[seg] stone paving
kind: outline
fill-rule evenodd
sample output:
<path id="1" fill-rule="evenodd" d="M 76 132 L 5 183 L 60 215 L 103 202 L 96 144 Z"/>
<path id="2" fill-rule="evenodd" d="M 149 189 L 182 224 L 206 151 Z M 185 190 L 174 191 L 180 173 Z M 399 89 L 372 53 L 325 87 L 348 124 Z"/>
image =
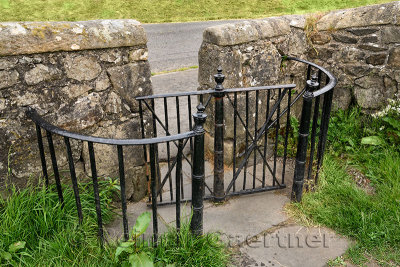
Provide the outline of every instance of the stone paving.
<path id="1" fill-rule="evenodd" d="M 290 202 L 290 193 L 293 174 L 293 161 L 288 160 L 285 176 L 287 188 L 280 190 L 229 198 L 225 203 L 216 205 L 210 201 L 204 201 L 204 232 L 219 232 L 224 242 L 235 251 L 233 266 L 325 266 L 328 261 L 342 255 L 349 246 L 349 241 L 335 234 L 332 230 L 320 227 L 305 227 L 295 224 L 285 212 L 285 205 Z M 153 76 L 152 80 L 155 94 L 181 90 L 185 91 L 196 90 L 195 75 L 197 78 L 197 69 L 182 72 Z M 159 206 L 158 213 L 159 232 L 163 232 L 176 223 L 175 205 Z M 152 211 L 146 199 L 135 203 L 129 203 L 127 213 L 130 228 L 134 224 L 136 217 L 145 211 Z M 122 219 L 119 217 L 107 227 L 109 238 L 113 239 L 122 237 Z M 190 197 L 191 191 L 190 166 L 184 162 L 183 167 L 183 181 L 185 197 Z M 212 188 L 213 172 L 213 165 L 206 161 L 206 184 Z M 256 186 L 261 185 L 262 164 L 256 164 Z M 182 205 L 181 216 L 186 219 L 190 213 L 190 203 Z M 246 185 L 248 189 L 252 185 L 252 179 L 253 168 L 247 168 L 247 177 Z M 225 187 L 232 179 L 232 170 L 226 167 L 225 174 Z M 168 202 L 170 194 L 167 181 L 163 195 L 163 200 Z M 160 170 L 162 175 L 166 173 L 169 168 L 165 162 L 160 164 Z M 237 178 L 237 188 L 243 184 L 243 174 Z M 145 238 L 149 238 L 152 232 L 152 225 L 146 232 Z M 278 160 L 277 165 L 278 174 L 282 167 L 282 163 Z M 271 177 L 267 175 L 266 182 L 271 181 Z M 161 87 L 169 84 L 169 88 Z M 187 117 L 187 113 L 180 115 Z"/>

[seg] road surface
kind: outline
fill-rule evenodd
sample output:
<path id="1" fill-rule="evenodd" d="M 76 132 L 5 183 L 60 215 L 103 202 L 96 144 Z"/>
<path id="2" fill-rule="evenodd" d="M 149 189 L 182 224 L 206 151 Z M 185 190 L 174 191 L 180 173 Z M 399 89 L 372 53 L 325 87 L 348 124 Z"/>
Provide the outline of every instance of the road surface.
<path id="1" fill-rule="evenodd" d="M 205 28 L 212 26 L 238 21 L 239 20 L 225 20 L 223 21 L 209 21 L 199 22 L 177 23 L 149 24 L 142 24 L 146 32 L 148 38 L 149 60 L 152 73 L 169 70 L 175 70 L 183 67 L 198 66 L 198 53 L 202 40 L 202 34 Z"/>

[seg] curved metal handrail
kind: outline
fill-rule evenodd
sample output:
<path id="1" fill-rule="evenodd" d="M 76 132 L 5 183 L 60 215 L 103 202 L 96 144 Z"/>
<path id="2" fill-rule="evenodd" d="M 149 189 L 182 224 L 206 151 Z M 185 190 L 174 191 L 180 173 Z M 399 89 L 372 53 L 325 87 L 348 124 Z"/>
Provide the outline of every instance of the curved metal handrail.
<path id="1" fill-rule="evenodd" d="M 313 97 L 316 97 L 325 93 L 331 90 L 336 86 L 337 82 L 337 78 L 330 72 L 324 68 L 314 63 L 310 62 L 306 60 L 301 59 L 294 57 L 289 56 L 285 56 L 284 59 L 287 60 L 292 60 L 300 62 L 305 64 L 310 65 L 320 70 L 329 78 L 329 82 L 322 88 L 316 91 L 312 92 Z"/>
<path id="2" fill-rule="evenodd" d="M 48 122 L 41 117 L 34 108 L 28 107 L 26 111 L 26 115 L 33 121 L 42 128 L 50 132 L 61 136 L 83 141 L 88 141 L 88 142 L 104 144 L 113 145 L 144 145 L 155 144 L 173 141 L 190 138 L 195 136 L 203 134 L 202 132 L 191 131 L 179 134 L 173 135 L 154 138 L 140 139 L 121 139 L 105 138 L 80 134 L 68 131 L 60 128 Z"/>

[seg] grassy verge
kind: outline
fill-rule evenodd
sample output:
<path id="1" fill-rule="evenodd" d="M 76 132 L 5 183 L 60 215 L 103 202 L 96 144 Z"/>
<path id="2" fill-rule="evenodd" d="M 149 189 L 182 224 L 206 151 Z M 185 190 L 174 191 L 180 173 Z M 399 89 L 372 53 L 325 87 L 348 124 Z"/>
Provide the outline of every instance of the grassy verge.
<path id="1" fill-rule="evenodd" d="M 68 187 L 63 188 L 64 208 L 59 204 L 57 192 L 52 188 L 48 191 L 44 188 L 28 188 L 18 192 L 14 190 L 13 194 L 6 200 L 0 198 L 0 266 L 120 266 L 126 264 L 116 254 L 119 244 L 114 242 L 106 243 L 103 250 L 100 245 L 97 236 L 97 222 L 91 184 L 81 185 L 80 194 L 84 217 L 83 222 L 79 226 L 73 191 Z M 160 236 L 158 248 L 153 248 L 149 243 L 143 243 L 141 247 L 132 253 L 136 255 L 145 254 L 154 262 L 154 266 L 195 266 L 226 266 L 229 260 L 229 254 L 226 247 L 215 234 L 207 234 L 198 238 L 191 234 L 189 228 L 189 221 L 185 221 L 182 225 L 178 244 L 176 231 L 173 227 L 166 233 Z M 103 222 L 107 223 L 113 218 L 110 205 L 114 187 L 110 182 L 103 182 L 100 191 L 102 210 Z M 133 254 L 126 256 L 126 260 Z"/>
<path id="2" fill-rule="evenodd" d="M 78 224 L 77 214 L 73 192 L 71 188 L 64 188 L 64 209 L 59 203 L 57 193 L 53 190 L 46 191 L 45 188 L 28 188 L 18 192 L 14 191 L 11 197 L 5 200 L 0 198 L 0 265 L 7 266 L 110 266 L 112 253 L 108 250 L 102 250 L 99 245 L 97 237 L 97 227 L 93 196 L 88 185 L 80 188 L 80 195 L 84 217 L 82 225 Z M 103 187 L 101 200 L 103 220 L 107 222 L 112 218 L 109 206 L 110 200 L 110 190 Z M 25 246 L 7 257 L 6 252 L 10 253 L 10 245 L 18 243 L 17 242 L 25 244 Z"/>
<path id="3" fill-rule="evenodd" d="M 191 66 L 189 67 L 184 67 L 176 69 L 166 71 L 156 72 L 152 72 L 151 75 L 153 76 L 162 74 L 166 74 L 168 73 L 184 71 L 194 69 L 198 69 L 198 66 Z"/>
<path id="4" fill-rule="evenodd" d="M 361 265 L 370 260 L 375 261 L 384 266 L 400 266 L 400 260 L 400 110 L 375 118 L 361 114 L 357 108 L 347 112 L 341 111 L 335 114 L 330 125 L 328 149 L 324 164 L 320 182 L 315 192 L 305 194 L 301 204 L 293 204 L 290 208 L 298 216 L 314 224 L 320 224 L 331 228 L 355 241 L 355 245 L 348 250 L 344 258 Z M 339 263 L 341 261 L 332 261 L 331 264 Z"/>
<path id="5" fill-rule="evenodd" d="M 391 2 L 387 0 L 273 0 L 269 1 L 249 0 L 229 0 L 225 1 L 209 0 L 161 0 L 157 1 L 149 0 L 106 0 L 102 1 L 90 0 L 86 1 L 74 0 L 32 0 L 28 1 L 18 0 L 0 0 L 0 21 L 39 21 L 46 20 L 67 21 L 72 21 L 96 19 L 120 19 L 124 18 L 136 19 L 144 23 L 173 22 L 196 21 L 229 19 L 250 18 L 259 18 L 286 14 L 315 12 L 354 7 L 371 4 Z"/>

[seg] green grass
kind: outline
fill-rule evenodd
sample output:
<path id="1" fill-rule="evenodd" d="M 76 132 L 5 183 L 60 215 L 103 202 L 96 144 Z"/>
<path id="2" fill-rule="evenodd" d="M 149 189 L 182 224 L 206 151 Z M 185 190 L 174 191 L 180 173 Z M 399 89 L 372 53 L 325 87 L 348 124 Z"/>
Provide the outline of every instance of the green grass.
<path id="1" fill-rule="evenodd" d="M 26 247 L 14 255 L 11 261 L 7 261 L 0 258 L 0 265 L 25 266 L 110 266 L 112 253 L 109 249 L 101 250 L 97 236 L 97 225 L 94 201 L 90 186 L 81 186 L 80 195 L 84 217 L 82 225 L 78 224 L 77 214 L 73 192 L 71 188 L 65 187 L 63 191 L 64 195 L 64 209 L 59 203 L 57 194 L 54 189 L 47 191 L 43 188 L 28 188 L 18 192 L 14 189 L 12 195 L 5 200 L 0 197 L 0 255 L 6 251 L 10 245 L 16 242 L 26 242 Z M 104 222 L 110 221 L 112 215 L 109 206 L 110 189 L 102 188 L 102 213 Z"/>
<path id="2" fill-rule="evenodd" d="M 0 0 L 0 21 L 73 21 L 99 19 L 136 19 L 143 23 L 173 22 L 196 21 L 229 19 L 248 18 L 260 18 L 285 14 L 304 13 L 354 7 L 365 5 L 389 2 L 388 0 L 287 0 L 273 0 L 269 1 L 253 0 L 228 0 L 224 1 L 208 0 L 160 0 L 156 1 L 150 0 L 105 0 L 101 1 L 97 0 L 90 0 L 86 1 L 76 0 L 32 0 L 28 1 L 20 0 Z"/>
<path id="3" fill-rule="evenodd" d="M 55 187 L 48 191 L 44 187 L 34 188 L 27 188 L 19 192 L 14 189 L 12 195 L 5 200 L 0 198 L 0 266 L 117 266 L 121 265 L 114 257 L 117 246 L 115 242 L 107 243 L 102 250 L 97 237 L 97 220 L 91 185 L 81 185 L 80 194 L 84 217 L 83 223 L 79 226 L 73 191 L 68 187 L 63 187 L 64 203 L 64 209 L 59 203 Z M 140 250 L 148 253 L 158 266 L 169 264 L 175 264 L 175 266 L 226 266 L 230 257 L 227 249 L 216 234 L 208 234 L 198 237 L 192 235 L 189 228 L 190 222 L 187 220 L 182 223 L 181 231 L 179 235 L 180 243 L 176 242 L 176 230 L 172 227 L 164 234 L 160 235 L 158 248 L 154 248 L 144 243 Z M 103 222 L 107 223 L 113 218 L 110 205 L 113 189 L 112 184 L 104 181 L 101 185 L 101 199 Z M 26 243 L 25 247 L 12 254 L 12 259 L 5 259 L 4 255 L 9 252 L 9 246 L 18 242 Z"/>
<path id="4" fill-rule="evenodd" d="M 176 229 L 172 228 L 164 235 L 160 239 L 160 244 L 152 253 L 157 262 L 160 262 L 164 264 L 176 264 L 179 266 L 227 266 L 230 259 L 230 254 L 227 249 L 227 248 L 220 240 L 219 236 L 215 233 L 207 233 L 200 237 L 193 236 L 190 232 L 190 224 L 189 219 L 183 222 L 179 236 L 179 243 L 177 243 L 177 236 Z"/>
<path id="5" fill-rule="evenodd" d="M 151 75 L 153 76 L 157 75 L 170 73 L 175 72 L 184 71 L 193 69 L 197 69 L 199 67 L 195 65 L 195 66 L 184 67 L 176 69 L 164 71 L 158 72 L 152 72 Z"/>
<path id="6" fill-rule="evenodd" d="M 359 109 L 353 109 L 347 112 L 341 111 L 336 113 L 329 128 L 328 149 L 325 159 L 319 184 L 315 192 L 305 194 L 302 203 L 290 206 L 298 215 L 305 216 L 314 224 L 320 224 L 331 228 L 355 241 L 355 245 L 348 250 L 345 257 L 356 264 L 362 264 L 370 258 L 385 266 L 400 266 L 400 151 L 399 134 L 386 123 L 385 119 L 372 119 L 371 116 L 361 114 Z M 350 168 L 356 169 L 365 176 L 364 180 L 374 189 L 374 193 L 368 192 L 362 188 L 348 172 Z M 379 145 L 361 145 L 363 138 L 371 135 L 378 136 L 385 142 Z M 400 120 L 400 116 L 395 119 Z"/>

